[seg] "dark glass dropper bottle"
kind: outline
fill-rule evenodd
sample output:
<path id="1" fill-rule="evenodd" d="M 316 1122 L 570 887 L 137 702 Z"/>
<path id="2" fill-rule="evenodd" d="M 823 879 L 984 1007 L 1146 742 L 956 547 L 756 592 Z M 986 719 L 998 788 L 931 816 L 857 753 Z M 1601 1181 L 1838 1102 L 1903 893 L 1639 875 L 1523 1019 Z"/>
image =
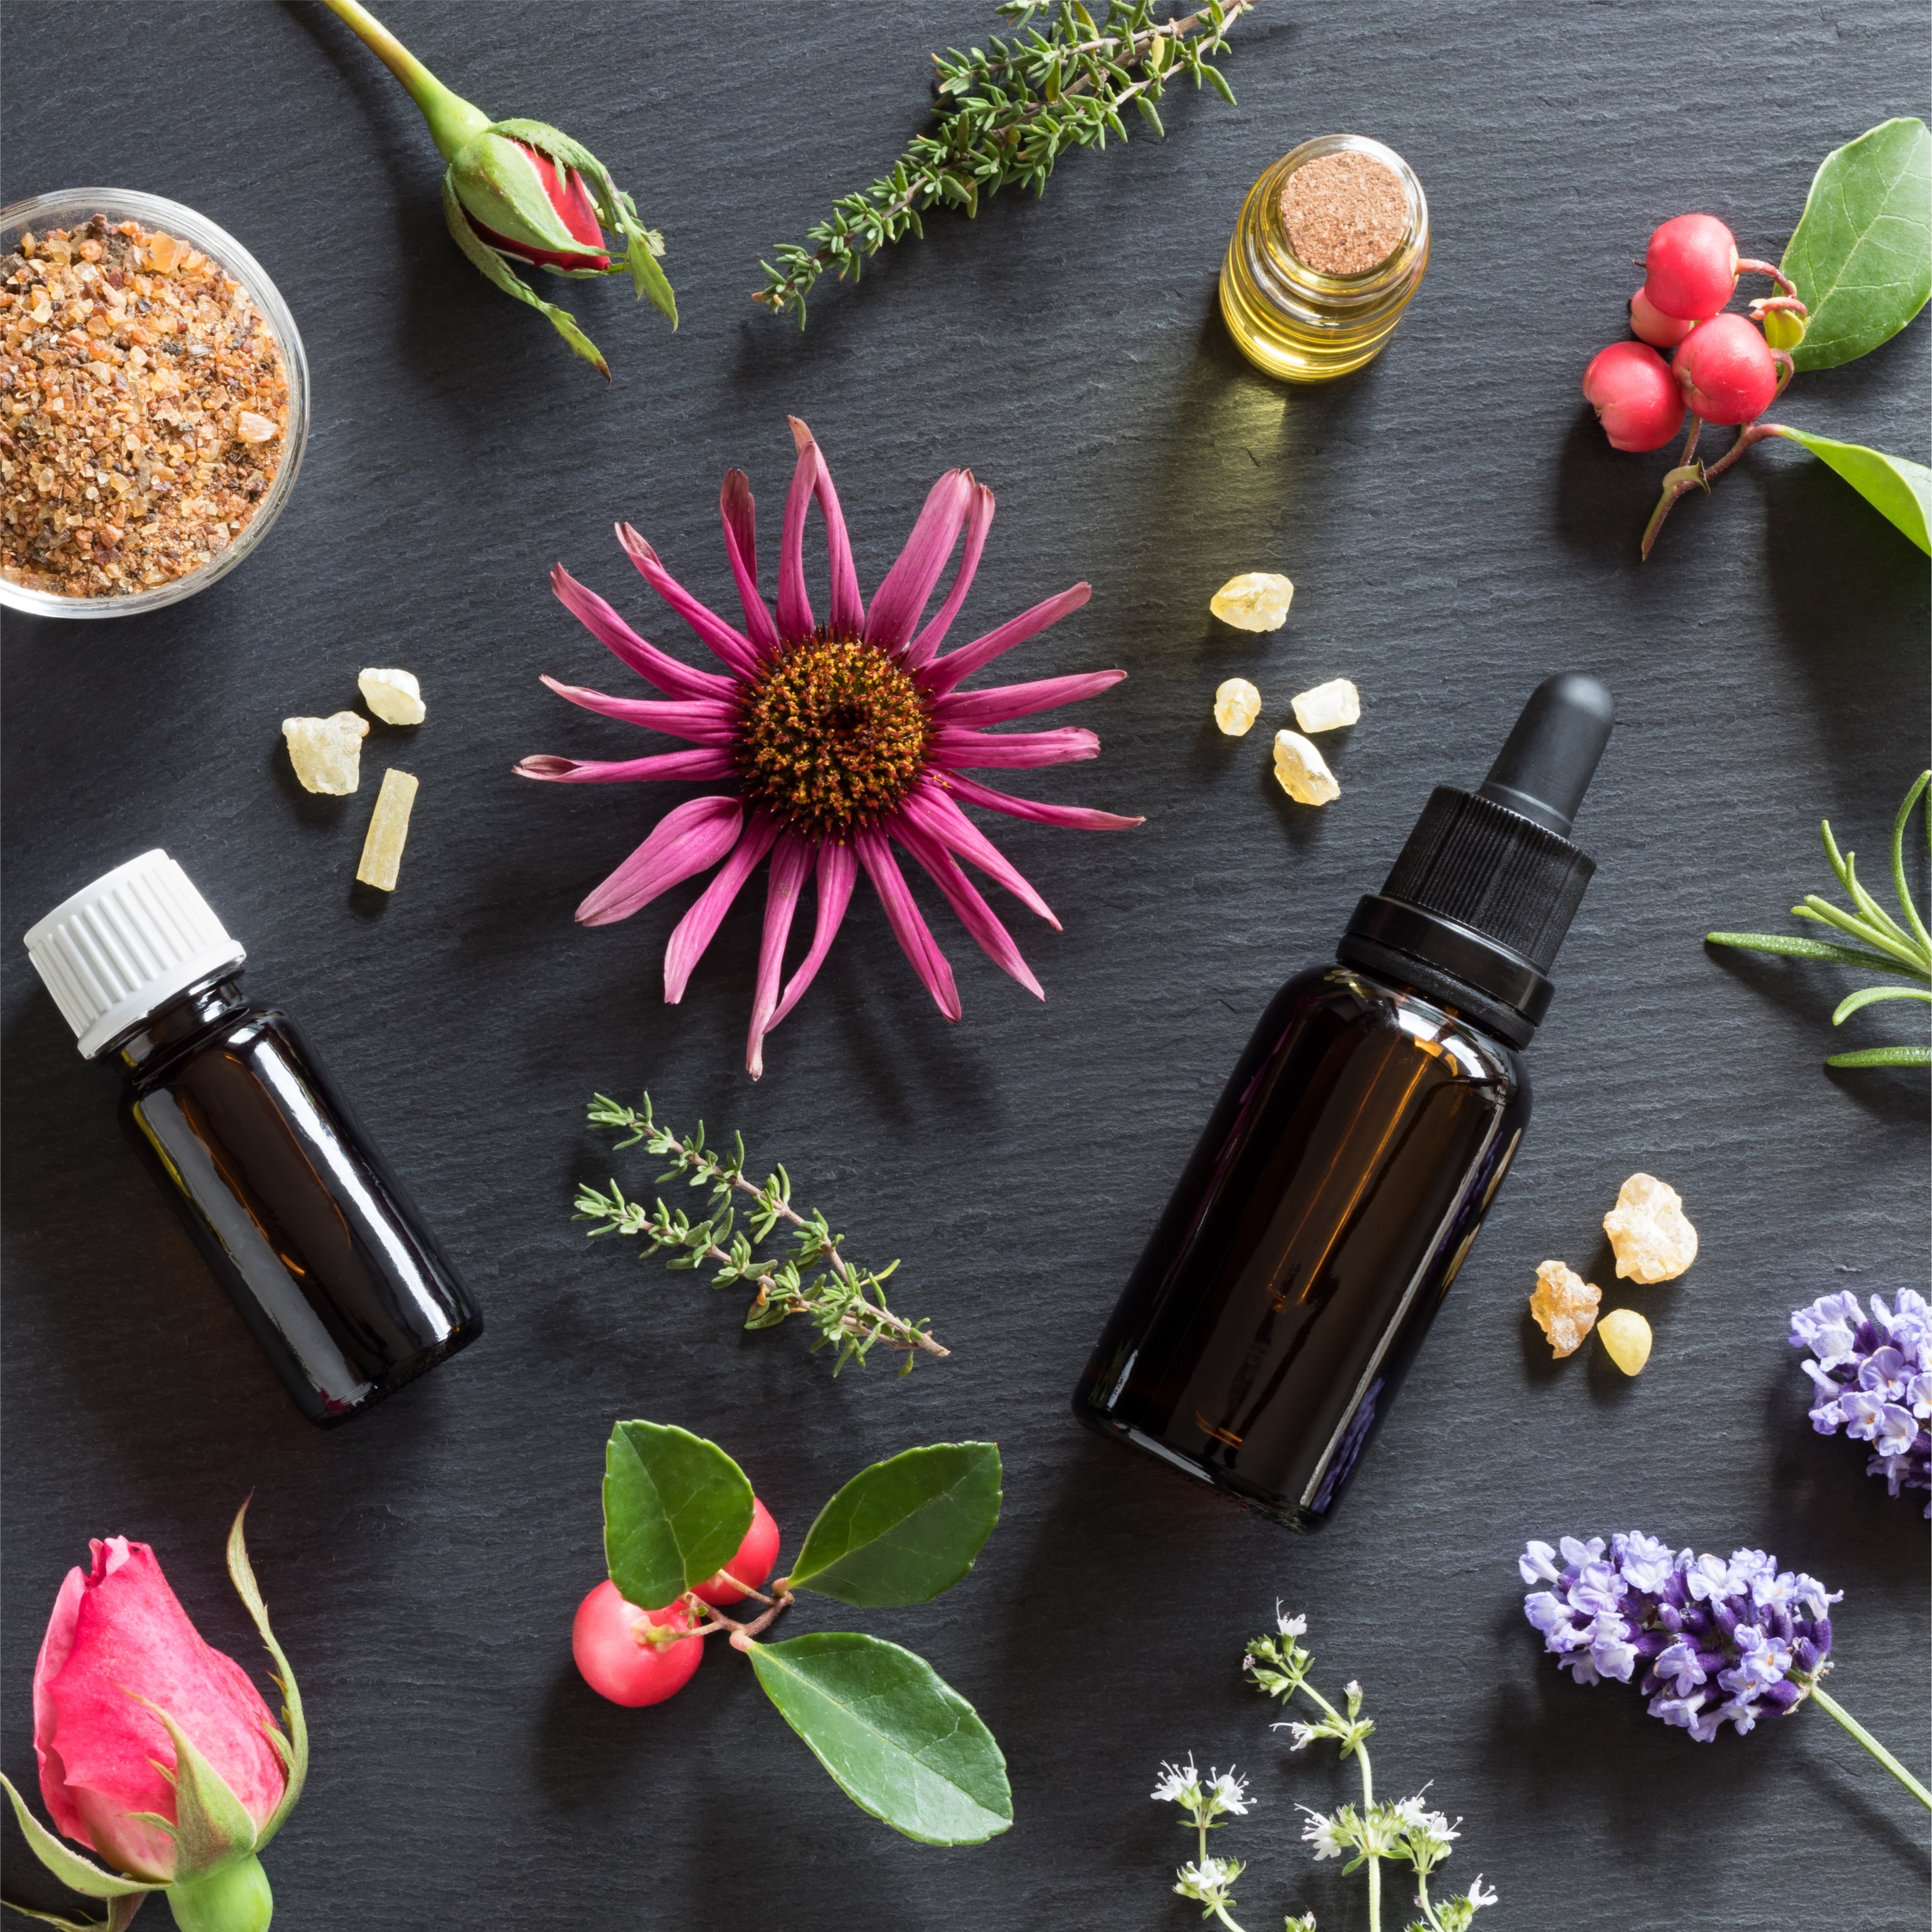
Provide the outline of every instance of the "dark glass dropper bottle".
<path id="1" fill-rule="evenodd" d="M 1568 835 L 1612 728 L 1611 694 L 1593 677 L 1549 678 L 1533 694 L 1480 788 L 1436 789 L 1381 892 L 1360 900 L 1332 965 L 1291 979 L 1271 1002 L 1230 1080 L 1075 1392 L 1074 1412 L 1089 1428 L 1140 1448 L 1293 1528 L 1316 1527 L 1336 1504 L 1467 1254 L 1528 1120 L 1530 1091 L 1520 1056 L 1550 1004 L 1549 970 L 1594 867 Z"/>
<path id="2" fill-rule="evenodd" d="M 305 1416 L 323 1427 L 346 1421 L 468 1344 L 482 1332 L 482 1316 L 406 1194 L 304 1039 L 284 1013 L 249 1003 L 237 980 L 245 956 L 176 862 L 158 849 L 116 868 L 65 902 L 26 934 L 29 954 L 89 1058 L 111 1058 L 124 1076 L 123 1120 L 202 1252 Z"/>

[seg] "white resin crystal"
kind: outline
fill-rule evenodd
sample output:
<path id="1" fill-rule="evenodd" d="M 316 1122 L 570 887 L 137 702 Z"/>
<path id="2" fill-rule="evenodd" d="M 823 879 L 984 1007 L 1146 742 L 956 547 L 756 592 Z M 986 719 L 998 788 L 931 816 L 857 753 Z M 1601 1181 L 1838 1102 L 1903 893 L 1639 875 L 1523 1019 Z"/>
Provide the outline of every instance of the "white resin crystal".
<path id="1" fill-rule="evenodd" d="M 1286 622 L 1294 592 L 1294 584 L 1286 576 L 1272 573 L 1250 572 L 1231 578 L 1210 600 L 1210 614 L 1234 628 L 1257 633 L 1276 631 Z"/>
<path id="2" fill-rule="evenodd" d="M 1674 1189 L 1646 1173 L 1637 1172 L 1623 1183 L 1616 1206 L 1603 1224 L 1615 1256 L 1616 1275 L 1648 1285 L 1667 1281 L 1682 1275 L 1694 1262 L 1699 1247 L 1696 1232 L 1684 1213 L 1682 1198 Z"/>
<path id="3" fill-rule="evenodd" d="M 427 717 L 418 680 L 412 674 L 399 669 L 364 669 L 358 674 L 358 687 L 364 704 L 381 721 L 394 726 L 418 725 Z"/>
<path id="4" fill-rule="evenodd" d="M 1358 688 L 1350 680 L 1338 678 L 1318 686 L 1293 698 L 1292 704 L 1297 724 L 1303 733 L 1312 734 L 1352 726 L 1360 719 L 1360 702 Z"/>
<path id="5" fill-rule="evenodd" d="M 1216 724 L 1223 734 L 1232 736 L 1244 736 L 1258 718 L 1262 702 L 1258 689 L 1250 681 L 1237 677 L 1225 680 L 1216 690 L 1213 711 Z"/>
<path id="6" fill-rule="evenodd" d="M 358 786 L 361 742 L 370 729 L 368 721 L 356 712 L 344 710 L 328 718 L 292 717 L 284 719 L 282 728 L 297 779 L 309 792 L 341 796 L 352 794 Z"/>
<path id="7" fill-rule="evenodd" d="M 1318 807 L 1340 796 L 1340 787 L 1320 752 L 1305 736 L 1284 729 L 1276 734 L 1274 753 L 1275 776 L 1288 796 L 1298 802 Z"/>

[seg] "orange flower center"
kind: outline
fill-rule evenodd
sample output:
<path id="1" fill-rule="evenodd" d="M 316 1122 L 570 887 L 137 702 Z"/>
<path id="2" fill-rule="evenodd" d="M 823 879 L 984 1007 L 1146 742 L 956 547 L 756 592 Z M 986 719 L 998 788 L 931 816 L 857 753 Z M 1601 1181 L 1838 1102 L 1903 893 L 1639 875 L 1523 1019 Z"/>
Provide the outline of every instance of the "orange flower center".
<path id="1" fill-rule="evenodd" d="M 823 632 L 790 646 L 751 683 L 743 702 L 738 753 L 746 795 L 796 830 L 816 839 L 839 841 L 890 814 L 904 800 L 926 760 L 933 727 L 926 700 L 912 678 L 874 646 Z"/>

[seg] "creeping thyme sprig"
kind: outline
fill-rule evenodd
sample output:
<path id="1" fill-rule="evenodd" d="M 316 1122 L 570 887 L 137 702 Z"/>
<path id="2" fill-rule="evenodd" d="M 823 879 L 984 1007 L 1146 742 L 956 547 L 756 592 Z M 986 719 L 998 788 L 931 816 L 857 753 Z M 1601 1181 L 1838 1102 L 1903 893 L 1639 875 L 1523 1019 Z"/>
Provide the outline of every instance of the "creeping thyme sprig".
<path id="1" fill-rule="evenodd" d="M 1791 910 L 1794 916 L 1833 928 L 1856 943 L 1849 945 L 1786 935 L 1713 932 L 1706 934 L 1707 943 L 1741 950 L 1850 965 L 1918 980 L 1920 986 L 1864 986 L 1846 996 L 1832 1015 L 1834 1027 L 1868 1004 L 1901 999 L 1932 1004 L 1932 938 L 1910 890 L 1904 853 L 1904 836 L 1913 812 L 1932 782 L 1932 770 L 1921 773 L 1906 794 L 1895 817 L 1890 850 L 1892 883 L 1904 923 L 1892 918 L 1857 879 L 1853 853 L 1840 854 L 1828 820 L 1821 821 L 1822 840 L 1832 872 L 1852 902 L 1852 911 L 1846 912 L 1819 894 L 1810 894 Z M 1922 1042 L 1860 1049 L 1831 1055 L 1825 1065 L 1849 1069 L 1932 1065 L 1932 1048 Z M 1932 849 L 1932 800 L 1926 812 L 1928 849 Z"/>
<path id="2" fill-rule="evenodd" d="M 831 217 L 808 231 L 806 243 L 781 244 L 754 299 L 806 323 L 807 295 L 826 268 L 857 280 L 865 260 L 909 234 L 922 237 L 922 212 L 942 205 L 976 215 L 981 198 L 1016 184 L 1041 193 L 1060 156 L 1071 148 L 1104 147 L 1109 135 L 1126 140 L 1124 112 L 1131 106 L 1158 135 L 1166 132 L 1156 106 L 1169 80 L 1182 76 L 1210 86 L 1232 105 L 1234 92 L 1209 57 L 1224 50 L 1227 28 L 1259 0 L 1213 0 L 1187 16 L 1155 20 L 1152 0 L 1109 0 L 1103 25 L 1078 1 L 1004 0 L 995 10 L 1022 31 L 1010 41 L 991 38 L 988 48 L 934 56 L 937 129 L 914 139 L 890 172 L 835 202 Z M 1043 13 L 1050 16 L 1044 32 L 1034 22 Z"/>
<path id="3" fill-rule="evenodd" d="M 702 1122 L 688 1140 L 655 1122 L 648 1093 L 640 1111 L 598 1094 L 588 1108 L 590 1124 L 623 1131 L 617 1151 L 644 1142 L 650 1153 L 671 1159 L 658 1184 L 682 1178 L 692 1187 L 709 1187 L 710 1214 L 698 1221 L 656 1199 L 650 1208 L 626 1198 L 614 1178 L 608 1196 L 586 1184 L 575 1199 L 576 1218 L 592 1221 L 591 1236 L 614 1233 L 643 1238 L 646 1256 L 670 1250 L 668 1267 L 692 1271 L 715 1263 L 714 1288 L 749 1282 L 757 1288 L 743 1324 L 750 1330 L 774 1327 L 794 1316 L 805 1316 L 819 1334 L 812 1349 L 834 1346 L 833 1373 L 880 1343 L 904 1354 L 901 1373 L 908 1372 L 918 1352 L 943 1358 L 950 1352 L 929 1335 L 928 1321 L 908 1322 L 888 1307 L 883 1285 L 899 1263 L 874 1271 L 850 1264 L 840 1250 L 842 1240 L 817 1210 L 802 1216 L 791 1206 L 792 1182 L 784 1168 L 778 1166 L 760 1183 L 747 1177 L 742 1137 L 734 1134 L 730 1150 L 708 1149 Z M 782 1222 L 788 1228 L 793 1251 L 782 1258 L 760 1258 L 755 1251 Z M 737 1231 L 734 1197 L 748 1196 L 746 1234 Z"/>
<path id="4" fill-rule="evenodd" d="M 1425 1808 L 1421 1795 L 1394 1802 L 1376 1802 L 1366 1742 L 1375 1726 L 1364 1714 L 1360 1684 L 1349 1682 L 1339 1708 L 1308 1682 L 1314 1660 L 1300 1640 L 1307 1628 L 1306 1617 L 1278 1612 L 1276 1630 L 1252 1642 L 1242 1666 L 1262 1692 L 1286 1705 L 1300 1695 L 1320 1713 L 1314 1724 L 1287 1721 L 1297 1751 L 1318 1739 L 1330 1739 L 1360 1765 L 1363 1787 L 1361 1805 L 1344 1804 L 1330 1815 L 1301 1808 L 1308 1819 L 1302 1834 L 1317 1859 L 1349 1856 L 1346 1872 L 1367 1867 L 1369 1932 L 1381 1932 L 1381 1865 L 1384 1860 L 1408 1866 L 1416 1876 L 1418 1918 L 1407 1932 L 1467 1932 L 1478 1911 L 1496 1902 L 1497 1894 L 1478 1876 L 1466 1892 L 1441 1901 L 1429 1898 L 1428 1876 L 1450 1856 L 1461 1823 Z M 1153 1798 L 1180 1805 L 1198 1836 L 1198 1856 L 1178 1871 L 1174 1891 L 1202 1904 L 1204 1917 L 1216 1917 L 1232 1932 L 1241 1932 L 1230 1910 L 1240 1862 L 1208 1855 L 1207 1832 L 1221 1826 L 1223 1813 L 1244 1816 L 1248 1809 L 1244 1779 L 1213 1772 L 1204 1780 L 1190 1756 L 1184 1766 L 1164 1764 Z M 1286 1932 L 1317 1932 L 1312 1913 L 1288 1916 Z"/>

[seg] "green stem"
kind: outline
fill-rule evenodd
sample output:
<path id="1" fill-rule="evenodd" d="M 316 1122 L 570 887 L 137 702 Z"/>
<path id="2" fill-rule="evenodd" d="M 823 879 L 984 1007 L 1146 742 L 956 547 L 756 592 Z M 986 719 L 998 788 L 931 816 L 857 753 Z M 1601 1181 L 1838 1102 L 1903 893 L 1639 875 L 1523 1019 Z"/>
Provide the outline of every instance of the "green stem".
<path id="1" fill-rule="evenodd" d="M 1932 1792 L 1910 1772 L 1900 1761 L 1815 1682 L 1809 1692 L 1811 1698 L 1878 1761 L 1922 1805 L 1932 1810 Z"/>
<path id="2" fill-rule="evenodd" d="M 1372 1853 L 1367 1861 L 1369 1903 L 1369 1932 L 1380 1932 L 1381 1877 L 1379 1859 Z M 1364 1817 L 1366 1819 L 1374 1804 L 1372 1768 L 1365 1745 L 1358 1742 L 1354 1749 L 1360 1762 L 1362 1776 Z"/>
<path id="3" fill-rule="evenodd" d="M 393 72 L 423 113 L 437 146 L 446 160 L 453 161 L 458 152 L 492 124 L 489 116 L 444 86 L 357 0 L 324 0 L 324 4 L 348 25 Z"/>

